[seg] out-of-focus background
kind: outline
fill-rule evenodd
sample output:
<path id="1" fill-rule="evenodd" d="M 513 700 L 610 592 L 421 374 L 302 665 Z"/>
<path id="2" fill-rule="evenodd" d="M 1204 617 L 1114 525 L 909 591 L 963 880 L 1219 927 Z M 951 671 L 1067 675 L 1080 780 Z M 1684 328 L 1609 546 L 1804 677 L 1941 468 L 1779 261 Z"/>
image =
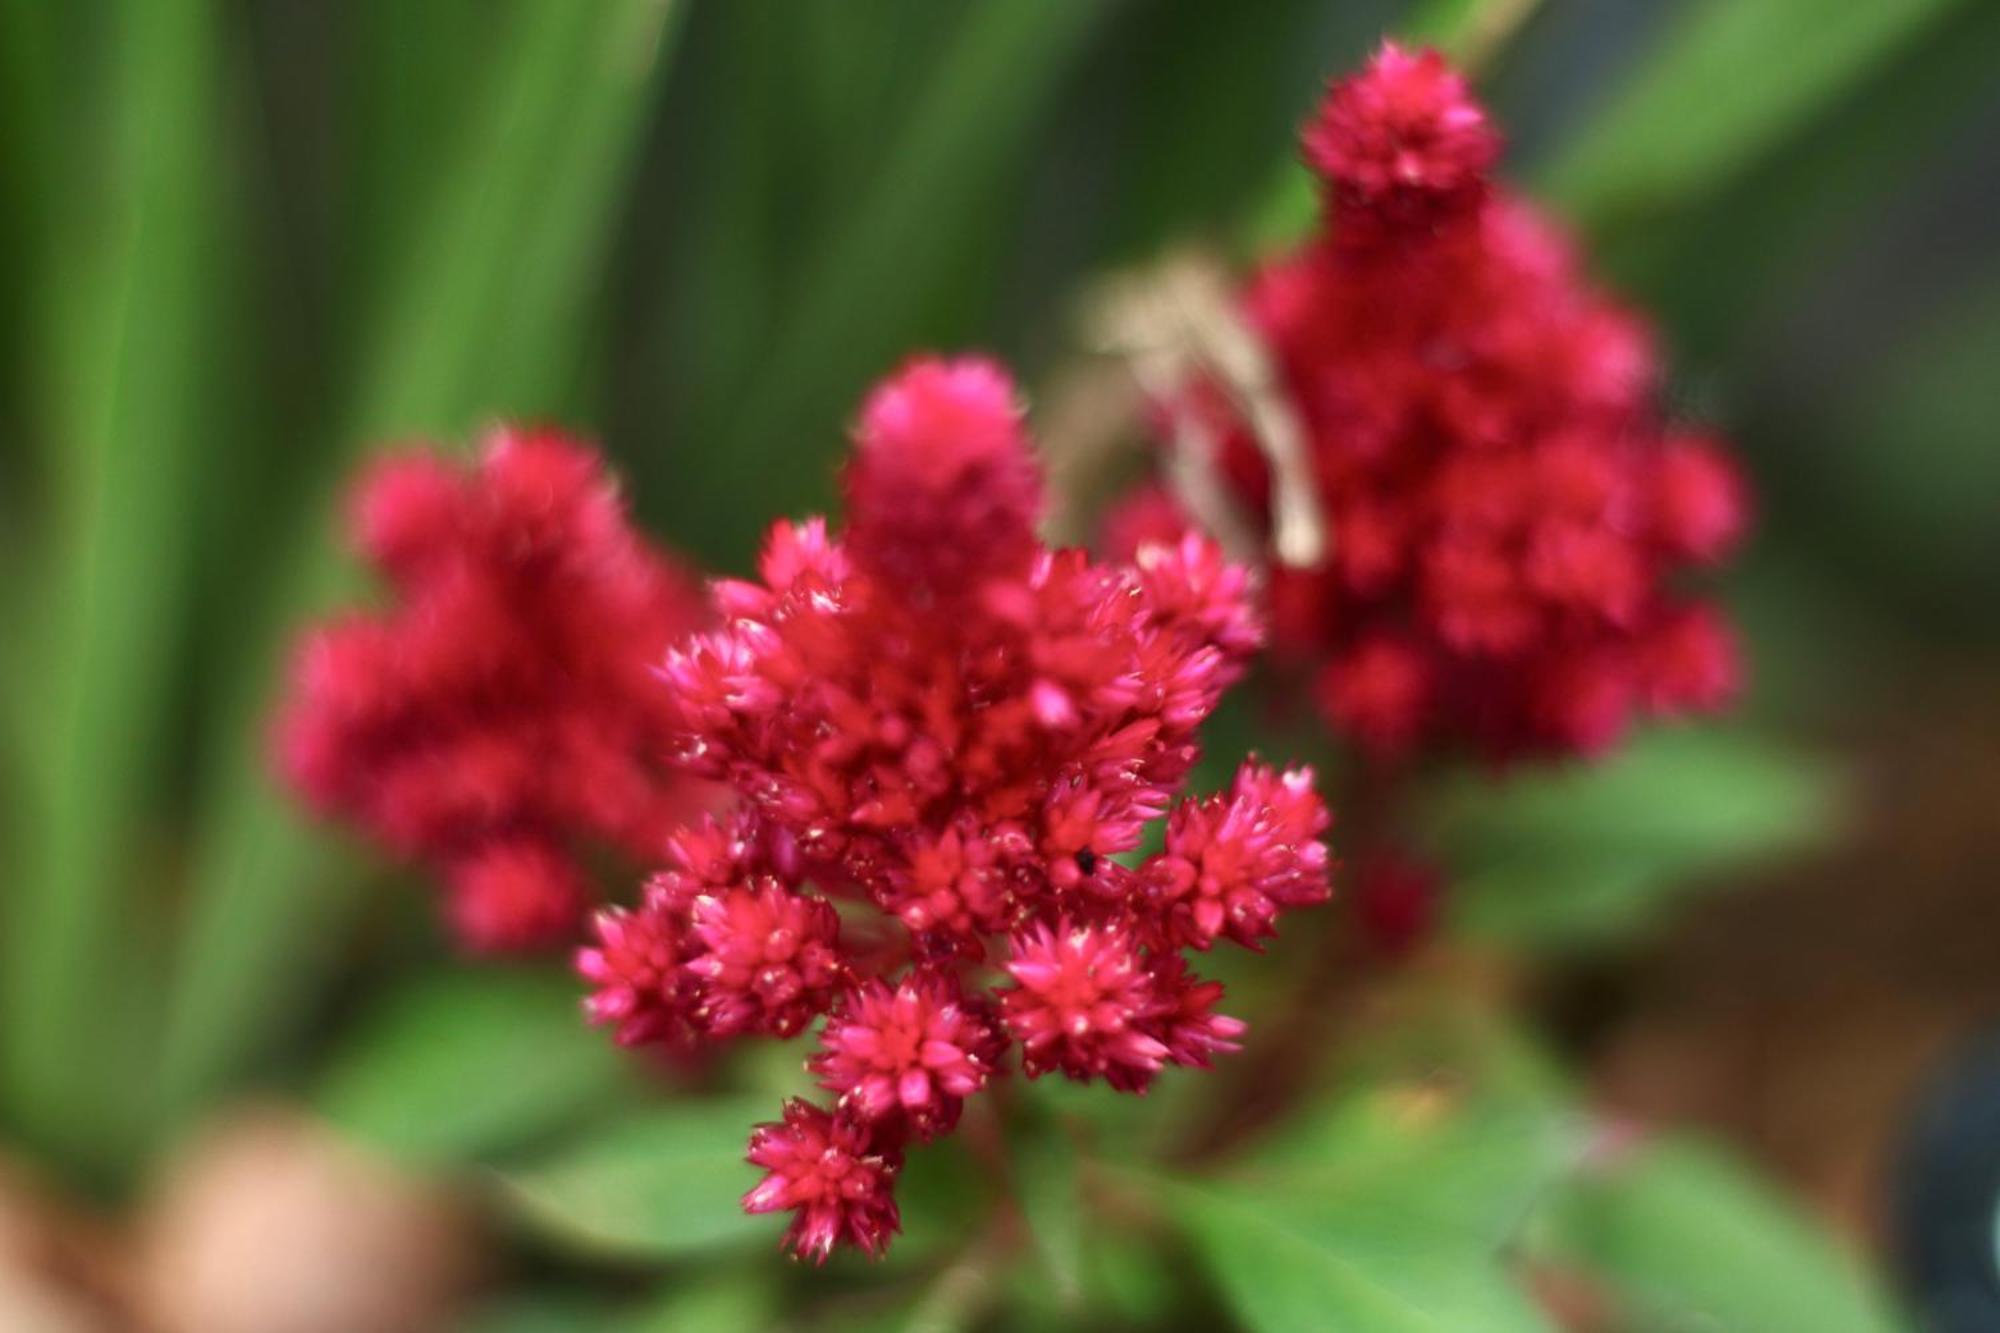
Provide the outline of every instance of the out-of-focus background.
<path id="1" fill-rule="evenodd" d="M 1659 320 L 1677 409 L 1722 424 L 1740 445 L 1759 495 L 1758 539 L 1728 583 L 1757 666 L 1746 726 L 1782 738 L 1829 794 L 1805 855 L 1702 886 L 1608 949 L 1555 950 L 1533 1013 L 1609 1104 L 1647 1118 L 1709 1126 L 1748 1150 L 1857 1247 L 1888 1254 L 1905 1126 L 1933 1068 L 2000 1013 L 2000 274 L 2000 7 L 1980 0 L 1504 0 L 1500 3 L 821 0 L 0 0 L 0 1113 L 0 1143 L 32 1188 L 113 1209 L 158 1188 L 161 1156 L 220 1108 L 264 1089 L 367 1101 L 340 1064 L 379 997 L 428 974 L 441 952 L 416 895 L 380 891 L 394 872 L 296 818 L 267 776 L 261 734 L 283 634 L 354 584 L 333 537 L 336 486 L 366 449 L 416 437 L 458 442 L 497 416 L 551 418 L 600 437 L 646 527 L 712 569 L 741 570 L 767 519 L 827 503 L 846 418 L 864 385 L 914 348 L 982 346 L 1013 360 L 1031 387 L 1063 384 L 1085 353 L 1077 311 L 1093 279 L 1191 242 L 1243 261 L 1291 226 L 1293 129 L 1327 76 L 1352 68 L 1385 32 L 1447 33 L 1482 50 L 1480 86 L 1509 135 L 1508 175 L 1578 227 L 1596 270 Z M 1671 766 L 1645 790 L 1641 827 L 1711 793 L 1674 788 Z"/>

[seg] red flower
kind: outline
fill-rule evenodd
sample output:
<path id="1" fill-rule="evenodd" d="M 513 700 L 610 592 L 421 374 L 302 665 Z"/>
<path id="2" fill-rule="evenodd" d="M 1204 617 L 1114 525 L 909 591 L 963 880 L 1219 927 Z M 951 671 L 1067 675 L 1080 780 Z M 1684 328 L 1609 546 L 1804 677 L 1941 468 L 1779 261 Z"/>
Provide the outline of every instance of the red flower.
<path id="1" fill-rule="evenodd" d="M 1501 141 L 1463 81 L 1434 50 L 1410 54 L 1387 41 L 1362 75 L 1334 86 L 1301 137 L 1307 162 L 1333 189 L 1359 206 L 1418 222 L 1423 210 L 1468 203 L 1465 197 L 1484 189 L 1487 171 L 1499 154 Z"/>
<path id="2" fill-rule="evenodd" d="M 1312 692 L 1328 723 L 1382 758 L 1462 745 L 1496 758 L 1595 750 L 1616 741 L 1636 715 L 1709 711 L 1727 699 L 1736 669 L 1713 611 L 1687 622 L 1676 588 L 1685 569 L 1723 559 L 1745 526 L 1744 484 L 1719 443 L 1665 426 L 1653 397 L 1658 376 L 1648 333 L 1638 319 L 1589 285 L 1556 229 L 1490 180 L 1500 140 L 1461 79 L 1437 56 L 1386 45 L 1363 72 L 1333 87 L 1304 135 L 1305 156 L 1326 187 L 1321 233 L 1258 273 L 1245 294 L 1245 316 L 1264 340 L 1305 434 L 1329 548 L 1314 566 L 1275 570 L 1271 598 L 1277 638 L 1289 665 L 1310 667 Z M 1265 456 L 1225 392 L 1198 381 L 1155 416 L 1168 424 L 1191 417 L 1223 440 L 1221 467 L 1253 514 L 1272 504 Z M 1114 522 L 1127 541 L 1164 531 L 1155 492 Z"/>
<path id="3" fill-rule="evenodd" d="M 692 1022 L 697 984 L 684 968 L 689 948 L 685 905 L 668 886 L 656 882 L 648 888 L 643 906 L 636 910 L 614 908 L 599 912 L 593 924 L 597 943 L 577 951 L 576 970 L 597 989 L 585 1000 L 585 1014 L 593 1024 L 614 1025 L 617 1043 L 627 1046 L 685 1038 Z"/>
<path id="4" fill-rule="evenodd" d="M 617 494 L 591 450 L 560 436 L 504 429 L 491 434 L 476 465 L 462 466 L 423 452 L 376 463 L 355 491 L 350 535 L 391 587 L 391 604 L 378 615 L 344 617 L 308 633 L 297 650 L 287 702 L 277 728 L 279 761 L 294 787 L 320 810 L 352 821 L 397 851 L 438 867 L 449 881 L 448 917 L 463 944 L 477 950 L 548 947 L 572 938 L 586 893 L 576 854 L 582 844 L 610 844 L 636 856 L 657 856 L 662 835 L 689 809 L 693 787 L 659 767 L 670 709 L 648 667 L 699 620 L 699 605 L 684 574 L 629 529 Z"/>
<path id="5" fill-rule="evenodd" d="M 536 949 L 574 936 L 588 903 L 588 892 L 574 864 L 559 850 L 534 838 L 494 838 L 451 862 L 447 875 L 447 918 L 457 938 L 467 947 L 478 952 L 516 952 Z"/>
<path id="6" fill-rule="evenodd" d="M 785 1037 L 797 1033 L 824 1008 L 846 973 L 837 948 L 838 919 L 830 903 L 797 893 L 771 877 L 757 877 L 744 886 L 702 894 L 691 901 L 689 930 L 700 950 L 684 967 L 701 982 L 696 1013 L 705 1031 L 717 1037 L 755 1030 Z"/>
<path id="7" fill-rule="evenodd" d="M 1179 1066 L 1209 1068 L 1214 1054 L 1238 1051 L 1237 1039 L 1248 1027 L 1241 1020 L 1212 1012 L 1224 993 L 1223 983 L 1195 978 L 1179 955 L 1169 954 L 1156 964 L 1154 982 L 1161 998 L 1160 1013 L 1152 1025 L 1167 1050 L 1169 1061 Z"/>
<path id="8" fill-rule="evenodd" d="M 1169 819 L 1164 852 L 1146 865 L 1146 889 L 1159 907 L 1167 939 L 1173 947 L 1209 948 L 1220 935 L 1252 948 L 1275 932 L 1275 920 L 1280 910 L 1322 903 L 1330 895 L 1328 855 L 1321 838 L 1329 819 L 1313 788 L 1311 769 L 1300 768 L 1281 773 L 1252 763 L 1239 770 L 1231 793 L 1182 804 Z"/>
<path id="9" fill-rule="evenodd" d="M 1034 527 L 1042 507 L 1041 479 L 1026 449 L 1018 397 L 1008 376 L 991 363 L 969 359 L 957 361 L 920 360 L 873 392 L 862 409 L 853 459 L 845 479 L 851 522 L 847 547 L 862 565 L 878 576 L 907 582 L 906 595 L 947 596 L 985 575 L 1022 570 L 1036 549 Z"/>
<path id="10" fill-rule="evenodd" d="M 1056 1068 L 1075 1080 L 1101 1077 L 1121 1090 L 1141 1090 L 1167 1061 L 1171 1049 L 1149 1031 L 1162 1011 L 1154 975 L 1130 934 L 1116 925 L 1082 926 L 1036 926 L 1014 940 L 1006 970 L 1017 984 L 1000 992 L 1004 1022 L 1011 1033 L 1023 1043 L 1023 1064 L 1031 1076 Z"/>
<path id="11" fill-rule="evenodd" d="M 892 1190 L 901 1162 L 897 1155 L 876 1150 L 867 1129 L 858 1122 L 798 1099 L 785 1104 L 782 1122 L 759 1125 L 752 1134 L 746 1158 L 769 1174 L 743 1197 L 743 1208 L 752 1214 L 783 1210 L 796 1213 L 785 1240 L 796 1256 L 822 1264 L 838 1241 L 853 1243 L 871 1255 L 878 1255 L 901 1226 Z"/>
<path id="12" fill-rule="evenodd" d="M 844 537 L 819 520 L 773 529 L 756 580 L 715 585 L 722 624 L 667 653 L 661 672 L 673 722 L 664 750 L 689 771 L 727 783 L 742 802 L 734 821 L 674 838 L 668 868 L 638 910 L 600 918 L 600 947 L 581 956 L 593 1016 L 630 1038 L 796 1033 L 818 1014 L 829 1015 L 809 1068 L 840 1099 L 835 1113 L 797 1105 L 753 1141 L 753 1156 L 774 1172 L 746 1206 L 799 1208 L 792 1244 L 817 1258 L 842 1238 L 876 1250 L 893 1229 L 894 1150 L 950 1130 L 1017 1039 L 1030 1076 L 1054 1070 L 1138 1091 L 1168 1062 L 1199 1066 L 1233 1046 L 1242 1024 L 1214 1013 L 1222 987 L 1190 977 L 1176 950 L 1194 938 L 1169 922 L 1179 905 L 1146 893 L 1178 854 L 1232 877 L 1223 892 L 1242 938 L 1267 934 L 1275 911 L 1325 897 L 1324 814 L 1304 777 L 1249 770 L 1227 810 L 1177 819 L 1204 830 L 1196 848 L 1185 833 L 1156 866 L 1122 864 L 1169 807 L 1197 757 L 1197 732 L 1260 639 L 1248 575 L 1198 536 L 1143 548 L 1133 564 L 1094 563 L 1083 551 L 1047 551 L 1033 536 L 1042 490 L 1011 381 L 988 362 L 918 360 L 872 394 L 857 426 Z M 983 988 L 990 960 L 1006 947 L 1013 984 L 997 998 Z"/>
<path id="13" fill-rule="evenodd" d="M 829 1018 L 817 1053 L 807 1062 L 822 1086 L 839 1097 L 841 1106 L 869 1123 L 902 1116 L 926 1139 L 955 1124 L 964 1099 L 981 1089 L 991 1076 L 995 1036 L 988 1023 L 970 1010 L 953 982 L 934 974 L 916 973 L 892 987 L 878 979 L 851 990 Z"/>
<path id="14" fill-rule="evenodd" d="M 1351 898 L 1364 939 L 1379 952 L 1392 956 L 1405 954 L 1428 938 L 1435 927 L 1443 878 L 1436 868 L 1401 852 L 1384 852 L 1371 857 L 1355 867 L 1351 880 Z"/>

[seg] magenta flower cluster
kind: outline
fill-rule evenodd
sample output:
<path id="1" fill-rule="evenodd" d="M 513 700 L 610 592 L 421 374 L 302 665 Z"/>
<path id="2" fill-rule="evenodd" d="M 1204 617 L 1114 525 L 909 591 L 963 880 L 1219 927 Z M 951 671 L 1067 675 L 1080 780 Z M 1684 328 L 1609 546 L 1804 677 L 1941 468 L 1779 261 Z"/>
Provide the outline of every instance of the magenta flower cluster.
<path id="1" fill-rule="evenodd" d="M 672 701 L 670 759 L 686 772 L 724 784 L 740 798 L 732 814 L 681 831 L 638 905 L 603 912 L 578 965 L 593 987 L 587 1011 L 626 1044 L 795 1035 L 825 1015 L 809 1065 L 828 1103 L 795 1102 L 750 1137 L 749 1159 L 768 1174 L 743 1200 L 750 1212 L 791 1212 L 790 1247 L 819 1261 L 841 1242 L 878 1254 L 898 1227 L 895 1184 L 907 1147 L 953 1130 L 967 1101 L 1002 1077 L 1013 1048 L 1027 1077 L 1053 1073 L 1141 1092 L 1168 1065 L 1201 1067 L 1235 1046 L 1244 1025 L 1217 1012 L 1222 987 L 1193 973 L 1186 957 L 1224 941 L 1257 948 L 1284 911 L 1328 898 L 1327 815 L 1306 772 L 1246 764 L 1224 794 L 1173 804 L 1198 756 L 1197 731 L 1260 641 L 1249 577 L 1198 535 L 1140 549 L 1131 564 L 1096 563 L 1080 551 L 1046 549 L 1035 536 L 1043 491 L 1014 385 L 994 364 L 920 359 L 879 387 L 864 405 L 845 477 L 847 529 L 837 538 L 821 519 L 774 528 L 754 581 L 715 584 L 720 625 L 666 655 L 661 696 Z M 1165 816 L 1162 850 L 1138 857 L 1147 825 Z"/>

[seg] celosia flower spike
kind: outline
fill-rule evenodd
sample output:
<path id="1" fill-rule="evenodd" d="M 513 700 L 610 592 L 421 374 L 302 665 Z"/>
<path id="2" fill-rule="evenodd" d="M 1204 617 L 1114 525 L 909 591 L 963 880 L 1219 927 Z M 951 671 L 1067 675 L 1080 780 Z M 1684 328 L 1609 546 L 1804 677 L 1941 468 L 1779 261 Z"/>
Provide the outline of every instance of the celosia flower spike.
<path id="1" fill-rule="evenodd" d="M 1189 975 L 1180 948 L 1266 935 L 1276 912 L 1326 897 L 1325 817 L 1305 775 L 1249 769 L 1223 810 L 1176 818 L 1204 833 L 1169 835 L 1170 853 L 1133 869 L 1120 861 L 1169 808 L 1198 755 L 1197 731 L 1261 639 L 1249 575 L 1196 535 L 1149 548 L 1129 566 L 1042 548 L 1033 533 L 1042 490 L 1012 381 L 989 361 L 921 359 L 874 391 L 861 412 L 846 481 L 850 527 L 838 537 L 820 520 L 773 529 L 756 580 L 716 585 L 721 625 L 668 653 L 660 673 L 676 719 L 667 749 L 688 770 L 728 782 L 742 803 L 734 821 L 672 840 L 668 866 L 637 910 L 606 913 L 579 965 L 593 988 L 588 1011 L 627 1039 L 790 1035 L 826 1015 L 808 1068 L 837 1101 L 832 1111 L 797 1103 L 754 1136 L 749 1156 L 769 1174 L 744 1202 L 753 1211 L 792 1210 L 792 1248 L 819 1260 L 838 1242 L 877 1252 L 896 1226 L 891 1191 L 903 1148 L 951 1131 L 1018 1041 L 1023 1068 L 1141 1090 L 1169 1063 L 1199 1067 L 1234 1047 L 1243 1025 L 1216 1012 L 1222 987 Z M 1223 915 L 1209 935 L 1179 921 L 1209 920 L 1202 895 L 1219 899 Z M 997 962 L 1011 981 L 996 992 L 985 987 Z M 1202 862 L 1183 887 L 1172 867 Z"/>
<path id="2" fill-rule="evenodd" d="M 694 802 L 693 786 L 660 766 L 671 708 L 649 672 L 661 653 L 700 621 L 699 603 L 685 574 L 629 529 L 616 491 L 593 451 L 562 436 L 504 428 L 490 434 L 476 464 L 460 465 L 424 451 L 386 458 L 364 475 L 351 504 L 351 540 L 392 589 L 391 605 L 381 614 L 340 619 L 307 633 L 296 652 L 288 698 L 276 729 L 279 765 L 294 788 L 319 810 L 351 821 L 396 851 L 433 867 L 446 893 L 446 918 L 463 946 L 479 952 L 548 948 L 572 939 L 591 895 L 577 857 L 586 845 L 609 845 L 641 859 L 659 855 L 661 838 Z"/>
<path id="3" fill-rule="evenodd" d="M 1642 322 L 1589 285 L 1560 234 L 1491 178 L 1500 138 L 1461 77 L 1437 55 L 1386 44 L 1363 71 L 1333 86 L 1303 133 L 1304 157 L 1323 182 L 1327 209 L 1318 235 L 1265 267 L 1247 287 L 1244 316 L 1264 342 L 1303 430 L 1331 540 L 1326 558 L 1310 568 L 1271 559 L 1273 642 L 1331 726 L 1383 760 L 1454 746 L 1496 758 L 1598 751 L 1616 742 L 1634 717 L 1714 710 L 1732 694 L 1738 669 L 1725 622 L 1706 607 L 1687 608 L 1677 588 L 1684 570 L 1725 559 L 1746 524 L 1745 490 L 1734 464 L 1716 441 L 1665 427 L 1657 410 L 1655 357 Z M 1164 421 L 1196 422 L 1221 445 L 1219 462 L 1247 512 L 1263 512 L 1272 485 L 1264 452 L 1227 386 L 1197 381 L 1155 415 Z M 1168 530 L 1158 491 L 1147 489 L 1106 526 L 1124 542 L 1156 541 Z"/>

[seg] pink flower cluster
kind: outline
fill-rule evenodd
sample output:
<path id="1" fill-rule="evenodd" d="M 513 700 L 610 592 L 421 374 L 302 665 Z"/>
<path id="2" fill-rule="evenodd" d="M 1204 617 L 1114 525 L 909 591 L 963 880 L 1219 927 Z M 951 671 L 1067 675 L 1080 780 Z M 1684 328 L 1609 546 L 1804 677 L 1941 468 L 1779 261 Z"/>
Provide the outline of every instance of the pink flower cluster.
<path id="1" fill-rule="evenodd" d="M 296 650 L 290 692 L 277 732 L 279 764 L 288 780 L 317 809 L 355 822 L 395 851 L 436 867 L 445 885 L 447 916 L 462 944 L 478 952 L 559 946 L 574 940 L 590 898 L 578 853 L 602 843 L 648 861 L 661 855 L 665 835 L 686 817 L 699 786 L 658 763 L 672 719 L 652 668 L 671 644 L 704 622 L 694 581 L 634 533 L 594 451 L 557 435 L 501 428 L 489 436 L 477 463 L 468 467 L 424 451 L 389 457 L 373 466 L 355 490 L 350 538 L 388 584 L 392 601 L 383 611 L 351 613 L 308 632 Z"/>
<path id="2" fill-rule="evenodd" d="M 586 1010 L 626 1043 L 792 1034 L 827 1015 L 808 1065 L 832 1103 L 795 1102 L 751 1137 L 749 1159 L 769 1174 L 743 1200 L 750 1212 L 791 1211 L 790 1247 L 819 1261 L 840 1241 L 876 1254 L 900 1225 L 893 1190 L 906 1146 L 952 1130 L 967 1099 L 993 1083 L 1014 1046 L 1029 1077 L 1051 1072 L 1140 1092 L 1166 1065 L 1201 1066 L 1234 1046 L 1243 1024 L 1216 1012 L 1222 987 L 1194 976 L 1183 955 L 1225 940 L 1256 947 L 1281 913 L 1328 897 L 1327 815 L 1306 773 L 1246 765 L 1227 793 L 1168 809 L 1197 757 L 1196 731 L 1259 641 L 1247 576 L 1195 535 L 1140 550 L 1129 566 L 1043 548 L 1034 534 L 1043 496 L 1013 383 L 990 362 L 917 360 L 875 391 L 861 413 L 845 484 L 849 524 L 839 539 L 820 520 L 776 526 L 760 559 L 761 580 L 714 585 L 723 624 L 665 656 L 677 762 L 739 794 L 736 813 L 683 832 L 638 906 L 604 912 L 578 966 L 594 988 Z M 1163 850 L 1135 863 L 1146 824 L 1166 814 Z"/>
<path id="3" fill-rule="evenodd" d="M 1710 711 L 1732 695 L 1739 674 L 1732 638 L 1718 611 L 1677 590 L 1682 571 L 1722 560 L 1745 526 L 1744 486 L 1727 452 L 1707 434 L 1664 425 L 1656 409 L 1656 357 L 1640 319 L 1587 285 L 1567 244 L 1548 221 L 1491 181 L 1500 138 L 1457 74 L 1435 53 L 1410 54 L 1388 43 L 1361 74 L 1332 88 L 1302 140 L 1326 199 L 1321 233 L 1258 272 L 1243 299 L 1305 430 L 1329 549 L 1313 567 L 1274 569 L 1270 593 L 1274 643 L 1281 656 L 1313 668 L 1313 695 L 1329 723 L 1379 755 L 1396 756 L 1438 745 L 1467 745 L 1490 756 L 1596 751 L 1614 742 L 1632 717 Z M 1225 439 L 1225 471 L 1252 509 L 1270 505 L 1271 476 L 1246 422 L 1219 386 L 1203 383 L 1162 413 L 1170 427 L 1183 412 Z M 1171 532 L 1155 496 L 1122 517 L 1113 532 Z"/>

